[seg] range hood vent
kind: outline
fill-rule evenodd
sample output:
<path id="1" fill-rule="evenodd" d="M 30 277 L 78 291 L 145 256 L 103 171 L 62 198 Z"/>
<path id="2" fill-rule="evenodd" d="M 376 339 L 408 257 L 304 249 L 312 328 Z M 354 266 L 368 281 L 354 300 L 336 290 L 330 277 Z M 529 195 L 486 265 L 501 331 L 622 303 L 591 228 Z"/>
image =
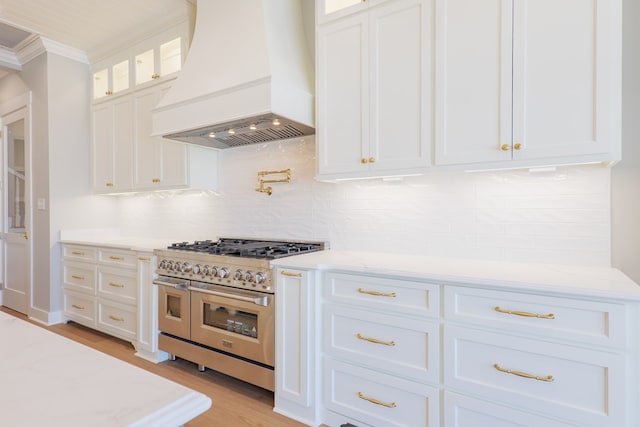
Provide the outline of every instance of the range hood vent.
<path id="1" fill-rule="evenodd" d="M 313 72 L 303 30 L 301 0 L 198 0 L 195 30 L 189 53 L 177 79 L 153 111 L 151 134 L 169 139 L 220 149 L 300 137 L 314 134 Z"/>

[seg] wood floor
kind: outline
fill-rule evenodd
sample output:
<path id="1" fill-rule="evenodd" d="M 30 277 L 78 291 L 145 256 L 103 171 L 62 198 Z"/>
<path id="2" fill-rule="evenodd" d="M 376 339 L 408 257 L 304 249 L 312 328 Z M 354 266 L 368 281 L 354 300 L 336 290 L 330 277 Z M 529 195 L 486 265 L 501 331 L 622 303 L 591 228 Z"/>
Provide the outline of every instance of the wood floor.
<path id="1" fill-rule="evenodd" d="M 133 346 L 129 343 L 74 323 L 54 325 L 47 327 L 35 322 L 30 322 L 44 328 L 144 369 L 162 376 L 205 394 L 212 399 L 212 408 L 184 426 L 189 427 L 240 427 L 244 426 L 261 427 L 300 427 L 305 425 L 273 412 L 273 393 L 208 369 L 199 373 L 195 364 L 179 359 L 155 364 L 135 356 Z M 29 321 L 25 316 L 4 307 L 0 306 L 1 311 Z"/>

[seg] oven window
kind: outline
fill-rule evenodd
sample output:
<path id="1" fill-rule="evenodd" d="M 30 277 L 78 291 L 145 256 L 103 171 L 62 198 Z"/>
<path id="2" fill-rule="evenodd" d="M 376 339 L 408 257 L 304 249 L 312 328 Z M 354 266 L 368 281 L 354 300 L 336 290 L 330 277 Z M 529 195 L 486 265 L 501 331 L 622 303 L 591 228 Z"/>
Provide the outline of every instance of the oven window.
<path id="1" fill-rule="evenodd" d="M 214 304 L 203 303 L 203 321 L 205 325 L 225 330 L 239 334 L 256 338 L 258 337 L 258 315 L 256 314 L 243 311 Z"/>
<path id="2" fill-rule="evenodd" d="M 177 296 L 170 295 L 166 295 L 167 316 L 178 318 L 181 319 L 181 298 Z"/>

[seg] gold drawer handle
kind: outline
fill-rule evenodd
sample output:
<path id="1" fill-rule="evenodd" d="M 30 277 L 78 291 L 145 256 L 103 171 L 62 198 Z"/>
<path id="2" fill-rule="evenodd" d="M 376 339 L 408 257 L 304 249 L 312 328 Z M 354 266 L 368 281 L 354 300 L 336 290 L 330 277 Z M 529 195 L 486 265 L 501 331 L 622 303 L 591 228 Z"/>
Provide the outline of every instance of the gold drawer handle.
<path id="1" fill-rule="evenodd" d="M 105 183 L 106 187 L 112 187 L 115 185 L 112 183 L 106 183 L 106 185 Z"/>
<path id="2" fill-rule="evenodd" d="M 293 273 L 285 271 L 281 271 L 281 275 L 291 277 L 301 277 L 303 276 L 302 273 Z"/>
<path id="3" fill-rule="evenodd" d="M 151 258 L 147 257 L 139 257 L 138 260 L 141 261 L 151 261 Z"/>
<path id="4" fill-rule="evenodd" d="M 383 402 L 374 398 L 369 397 L 365 395 L 361 392 L 358 392 L 358 397 L 363 400 L 365 400 L 374 404 L 382 406 L 389 408 L 396 408 L 398 405 L 394 402 L 389 403 Z"/>
<path id="5" fill-rule="evenodd" d="M 382 292 L 366 290 L 362 288 L 358 288 L 358 292 L 362 294 L 372 295 L 375 296 L 390 297 L 394 298 L 396 297 L 396 293 L 395 292 L 387 293 L 382 293 Z"/>
<path id="6" fill-rule="evenodd" d="M 84 276 L 72 275 L 71 277 L 78 280 L 85 280 L 85 277 Z"/>
<path id="7" fill-rule="evenodd" d="M 72 303 L 72 307 L 77 309 L 79 310 L 83 310 L 86 308 L 84 307 L 79 305 L 73 304 Z"/>
<path id="8" fill-rule="evenodd" d="M 373 338 L 367 337 L 364 336 L 359 333 L 357 333 L 356 337 L 361 340 L 367 341 L 373 343 L 388 346 L 396 346 L 395 341 L 384 341 Z"/>
<path id="9" fill-rule="evenodd" d="M 110 286 L 118 288 L 124 288 L 125 286 L 125 285 L 117 283 L 111 282 L 110 281 L 109 286 Z"/>
<path id="10" fill-rule="evenodd" d="M 78 251 L 71 251 L 72 255 L 84 256 L 85 254 L 84 252 Z"/>
<path id="11" fill-rule="evenodd" d="M 496 363 L 492 366 L 498 371 L 530 379 L 534 379 L 539 381 L 550 382 L 554 381 L 553 375 L 542 376 L 538 376 L 518 371 L 509 370 L 501 367 Z"/>
<path id="12" fill-rule="evenodd" d="M 120 261 L 124 261 L 125 259 L 124 257 L 118 256 L 109 256 L 109 259 L 114 260 Z"/>
<path id="13" fill-rule="evenodd" d="M 520 311 L 505 310 L 500 308 L 501 307 L 497 306 L 494 309 L 495 311 L 500 313 L 509 314 L 526 317 L 533 317 L 543 319 L 555 319 L 555 315 L 553 313 L 545 314 L 539 314 Z"/>
<path id="14" fill-rule="evenodd" d="M 118 317 L 113 315 L 109 315 L 109 317 L 111 320 L 123 322 L 125 319 L 121 317 Z"/>

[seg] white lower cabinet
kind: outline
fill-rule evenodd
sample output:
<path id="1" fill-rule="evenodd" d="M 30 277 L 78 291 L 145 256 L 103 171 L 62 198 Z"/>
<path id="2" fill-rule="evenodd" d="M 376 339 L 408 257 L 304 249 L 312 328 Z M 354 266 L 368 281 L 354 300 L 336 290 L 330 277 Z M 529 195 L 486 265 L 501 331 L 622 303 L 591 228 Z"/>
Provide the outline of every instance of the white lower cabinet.
<path id="1" fill-rule="evenodd" d="M 157 313 L 154 309 L 156 301 L 152 283 L 154 258 L 152 253 L 146 253 L 123 249 L 102 247 L 87 245 L 63 244 L 62 277 L 63 314 L 64 318 L 117 337 L 132 343 L 137 351 L 136 355 L 155 362 L 164 359 L 157 350 Z"/>

